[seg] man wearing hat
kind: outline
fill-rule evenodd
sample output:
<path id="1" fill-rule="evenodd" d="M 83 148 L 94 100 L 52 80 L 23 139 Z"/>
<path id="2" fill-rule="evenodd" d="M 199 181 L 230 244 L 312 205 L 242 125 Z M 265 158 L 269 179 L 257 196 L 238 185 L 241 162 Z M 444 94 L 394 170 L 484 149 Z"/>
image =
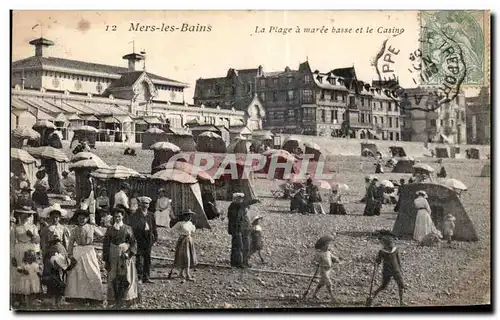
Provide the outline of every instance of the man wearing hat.
<path id="1" fill-rule="evenodd" d="M 260 202 L 257 198 L 249 201 L 244 201 L 245 194 L 241 193 L 234 193 L 232 202 L 228 208 L 228 233 L 232 236 L 231 249 L 231 266 L 240 268 L 249 267 L 248 261 L 250 249 L 250 242 L 251 224 L 248 215 L 248 210 L 251 205 Z"/>
<path id="2" fill-rule="evenodd" d="M 132 229 L 137 242 L 137 246 L 136 265 L 139 279 L 141 279 L 145 283 L 153 283 L 150 279 L 151 253 L 152 247 L 158 238 L 156 222 L 154 214 L 148 211 L 149 206 L 152 200 L 148 197 L 143 196 L 138 198 L 139 204 L 139 209 L 130 216 L 129 223 Z"/>

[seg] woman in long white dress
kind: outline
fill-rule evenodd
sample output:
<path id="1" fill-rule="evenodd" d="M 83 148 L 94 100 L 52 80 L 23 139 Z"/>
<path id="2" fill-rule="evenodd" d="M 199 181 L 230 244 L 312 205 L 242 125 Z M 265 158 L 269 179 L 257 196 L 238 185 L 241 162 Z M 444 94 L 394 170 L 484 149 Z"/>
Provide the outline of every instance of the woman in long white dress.
<path id="1" fill-rule="evenodd" d="M 414 204 L 417 210 L 417 213 L 413 237 L 416 240 L 420 242 L 428 235 L 432 233 L 436 235 L 438 238 L 442 238 L 441 232 L 436 228 L 432 220 L 431 215 L 431 210 L 429 204 L 427 200 L 427 195 L 425 191 L 419 190 L 421 191 L 417 191 L 417 197 L 414 201 Z"/>
<path id="2" fill-rule="evenodd" d="M 76 264 L 74 268 L 68 272 L 67 279 L 67 284 L 65 292 L 66 298 L 71 299 L 83 300 L 86 302 L 101 303 L 104 299 L 99 263 L 93 244 L 94 240 L 94 235 L 104 236 L 104 232 L 100 231 L 97 226 L 88 223 L 90 212 L 82 210 L 78 210 L 74 213 L 77 215 L 78 225 L 72 232 L 69 240 L 68 253 L 69 257 L 76 260 Z"/>
<path id="3" fill-rule="evenodd" d="M 168 228 L 170 227 L 170 222 L 173 217 L 173 214 L 171 204 L 171 199 L 167 198 L 165 190 L 161 187 L 158 191 L 158 198 L 156 202 L 155 213 L 156 222 L 157 226 L 160 226 Z"/>
<path id="4" fill-rule="evenodd" d="M 24 208 L 15 210 L 14 214 L 19 217 L 19 224 L 12 228 L 11 233 L 12 240 L 11 257 L 12 270 L 11 275 L 11 293 L 21 295 L 35 294 L 36 292 L 26 291 L 26 286 L 24 285 L 23 276 L 15 270 L 16 268 L 22 266 L 26 251 L 32 250 L 36 255 L 40 255 L 40 239 L 37 226 L 31 223 L 30 218 L 35 212 L 28 207 L 22 207 Z M 40 287 L 38 283 L 38 288 Z"/>

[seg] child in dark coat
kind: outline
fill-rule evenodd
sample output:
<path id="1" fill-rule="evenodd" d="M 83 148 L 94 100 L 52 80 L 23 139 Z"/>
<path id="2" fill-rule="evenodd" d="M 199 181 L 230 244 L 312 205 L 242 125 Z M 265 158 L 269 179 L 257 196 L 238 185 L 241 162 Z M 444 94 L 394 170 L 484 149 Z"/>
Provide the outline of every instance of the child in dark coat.
<path id="1" fill-rule="evenodd" d="M 58 230 L 52 226 L 48 229 L 49 235 L 49 242 L 43 256 L 43 265 L 44 263 L 42 278 L 42 282 L 47 288 L 47 295 L 53 298 L 55 306 L 61 306 L 66 286 L 66 272 L 71 265 L 71 261 L 68 257 L 66 249 L 61 243 L 62 235 L 58 234 Z"/>
<path id="2" fill-rule="evenodd" d="M 383 290 L 386 289 L 391 280 L 394 279 L 398 285 L 400 305 L 404 307 L 403 300 L 403 294 L 405 287 L 402 276 L 401 265 L 398 248 L 393 244 L 392 240 L 388 237 L 383 237 L 381 240 L 383 247 L 379 252 L 376 259 L 377 267 L 381 263 L 383 263 L 382 276 L 382 283 L 379 288 L 375 290 L 372 297 L 368 297 L 368 305 L 371 305 L 376 296 Z"/>

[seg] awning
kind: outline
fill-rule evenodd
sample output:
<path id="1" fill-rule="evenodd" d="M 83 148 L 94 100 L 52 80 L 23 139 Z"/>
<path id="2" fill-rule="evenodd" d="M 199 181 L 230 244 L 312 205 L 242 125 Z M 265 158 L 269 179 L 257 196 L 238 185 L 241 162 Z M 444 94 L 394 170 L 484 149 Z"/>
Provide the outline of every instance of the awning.
<path id="1" fill-rule="evenodd" d="M 163 124 L 163 122 L 162 122 L 156 117 L 144 117 L 143 119 L 146 123 L 151 124 Z"/>
<path id="2" fill-rule="evenodd" d="M 83 119 L 77 114 L 73 114 L 67 118 L 69 119 L 67 120 L 72 121 L 82 121 Z"/>
<path id="3" fill-rule="evenodd" d="M 147 121 L 146 123 L 143 119 L 135 119 L 134 122 L 137 126 L 137 124 L 140 125 L 147 125 Z"/>
<path id="4" fill-rule="evenodd" d="M 54 117 L 53 117 L 46 113 L 40 110 L 38 110 L 37 119 L 40 120 L 47 120 L 54 121 Z"/>
<path id="5" fill-rule="evenodd" d="M 11 101 L 11 105 L 13 109 L 17 109 L 26 110 L 30 107 L 30 105 L 16 98 L 12 98 Z"/>
<path id="6" fill-rule="evenodd" d="M 81 118 L 86 121 L 102 121 L 93 115 L 84 115 L 86 116 L 82 116 Z"/>
<path id="7" fill-rule="evenodd" d="M 66 116 L 62 113 L 59 113 L 55 119 L 54 121 L 59 122 L 66 122 L 67 120 Z"/>
<path id="8" fill-rule="evenodd" d="M 112 116 L 107 116 L 109 117 L 106 117 L 102 120 L 107 124 L 119 124 L 120 122 L 119 120 Z"/>
<path id="9" fill-rule="evenodd" d="M 117 118 L 116 119 L 122 123 L 133 122 L 133 120 L 127 115 L 117 115 L 113 117 Z"/>

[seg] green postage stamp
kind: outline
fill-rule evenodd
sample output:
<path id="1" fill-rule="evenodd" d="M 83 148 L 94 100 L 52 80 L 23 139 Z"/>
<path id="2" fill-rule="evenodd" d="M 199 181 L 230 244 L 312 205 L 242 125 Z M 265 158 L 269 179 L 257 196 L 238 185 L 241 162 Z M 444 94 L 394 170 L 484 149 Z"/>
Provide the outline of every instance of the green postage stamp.
<path id="1" fill-rule="evenodd" d="M 449 59 L 460 59 L 463 63 L 465 72 L 462 84 L 464 86 L 482 86 L 489 82 L 490 23 L 488 11 L 421 11 L 421 41 L 422 55 L 429 57 L 438 66 L 443 66 L 443 68 L 438 68 L 439 72 L 431 74 L 428 78 L 426 83 L 430 85 L 442 83 L 445 77 L 446 69 L 453 68 L 449 65 Z M 449 56 L 454 54 L 454 58 Z"/>

